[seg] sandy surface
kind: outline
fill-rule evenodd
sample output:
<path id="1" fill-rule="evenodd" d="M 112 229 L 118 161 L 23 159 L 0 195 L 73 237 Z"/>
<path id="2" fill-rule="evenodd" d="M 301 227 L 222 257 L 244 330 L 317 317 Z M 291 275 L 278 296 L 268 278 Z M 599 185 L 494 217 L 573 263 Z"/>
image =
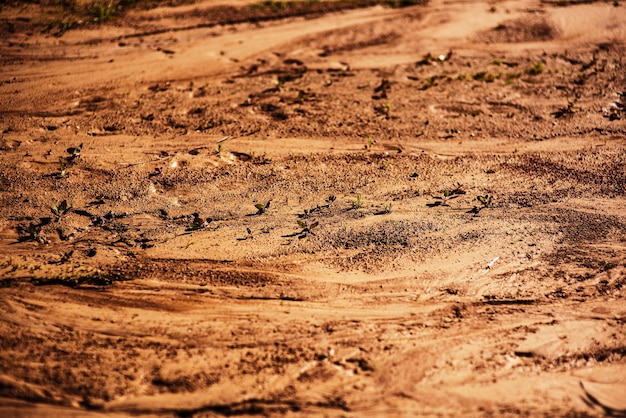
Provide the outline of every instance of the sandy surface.
<path id="1" fill-rule="evenodd" d="M 194 5 L 133 12 L 104 26 L 93 25 L 61 35 L 41 32 L 32 6 L 5 6 L 0 13 L 0 128 L 0 415 L 5 416 L 403 416 L 625 416 L 626 412 L 626 6 L 610 2 L 496 1 L 434 1 L 405 8 L 370 7 L 338 11 L 326 6 L 311 15 L 261 19 L 243 2 L 200 2 Z"/>

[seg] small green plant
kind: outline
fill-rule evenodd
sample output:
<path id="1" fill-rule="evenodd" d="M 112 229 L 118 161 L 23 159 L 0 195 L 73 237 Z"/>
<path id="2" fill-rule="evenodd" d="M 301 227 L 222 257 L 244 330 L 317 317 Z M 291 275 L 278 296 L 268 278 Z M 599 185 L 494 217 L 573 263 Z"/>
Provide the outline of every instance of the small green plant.
<path id="1" fill-rule="evenodd" d="M 117 6 L 114 1 L 106 0 L 93 0 L 87 7 L 88 13 L 93 17 L 93 21 L 97 23 L 112 20 L 117 11 Z"/>
<path id="2" fill-rule="evenodd" d="M 254 153 L 251 153 L 253 163 L 259 165 L 264 165 L 271 164 L 272 160 L 272 158 L 267 156 L 267 152 L 265 152 L 261 155 L 255 156 Z"/>
<path id="3" fill-rule="evenodd" d="M 432 75 L 434 76 L 427 77 L 424 81 L 422 85 L 421 90 L 426 90 L 433 86 L 437 85 L 437 81 L 440 77 L 436 75 Z"/>
<path id="4" fill-rule="evenodd" d="M 260 203 L 255 204 L 255 209 L 256 207 L 257 211 L 256 215 L 260 215 L 266 213 L 267 210 L 270 206 L 271 201 L 272 200 L 268 201 L 264 204 Z"/>
<path id="5" fill-rule="evenodd" d="M 367 139 L 367 144 L 365 145 L 365 149 L 371 149 L 373 145 L 374 141 L 373 140 L 369 135 Z"/>
<path id="6" fill-rule="evenodd" d="M 222 143 L 218 143 L 216 153 L 218 155 L 220 155 L 222 150 Z"/>
<path id="7" fill-rule="evenodd" d="M 529 67 L 525 70 L 526 74 L 533 76 L 541 74 L 544 70 L 544 66 L 542 62 L 538 61 Z"/>
<path id="8" fill-rule="evenodd" d="M 68 161 L 72 161 L 80 157 L 80 154 L 82 150 L 83 145 L 82 143 L 77 147 L 71 147 L 67 149 L 67 153 L 69 154 Z"/>
<path id="9" fill-rule="evenodd" d="M 79 157 L 80 157 L 80 153 L 83 149 L 83 144 L 78 145 L 80 146 L 75 147 L 71 147 L 67 149 L 67 153 L 70 154 L 69 158 L 70 160 L 74 160 Z"/>
<path id="10" fill-rule="evenodd" d="M 311 235 L 315 235 L 314 231 L 312 230 L 319 226 L 319 222 L 316 221 L 310 224 L 306 221 L 298 220 L 298 225 L 301 229 L 301 231 L 297 234 L 299 239 L 302 239 L 306 237 L 310 234 Z"/>
<path id="11" fill-rule="evenodd" d="M 189 231 L 193 231 L 205 228 L 212 222 L 212 218 L 208 218 L 204 219 L 200 217 L 198 213 L 194 213 L 193 216 L 194 217 L 191 223 L 187 229 Z"/>
<path id="12" fill-rule="evenodd" d="M 51 210 L 57 221 L 71 209 L 71 204 L 68 204 L 67 200 L 63 200 L 62 202 L 58 204 L 54 204 L 51 208 Z"/>
<path id="13" fill-rule="evenodd" d="M 479 81 L 483 81 L 489 83 L 494 82 L 496 78 L 496 76 L 486 71 L 480 71 L 475 73 L 472 77 L 474 80 Z"/>
<path id="14" fill-rule="evenodd" d="M 491 204 L 492 200 L 492 196 L 490 195 L 479 195 L 478 197 L 477 195 L 477 199 L 483 206 L 484 207 L 489 207 Z"/>
<path id="15" fill-rule="evenodd" d="M 68 157 L 59 157 L 59 171 L 57 175 L 58 178 L 65 178 L 67 175 L 67 166 L 74 163 L 80 156 L 82 149 L 83 145 L 82 143 L 77 147 L 71 147 L 67 149 Z"/>
<path id="16" fill-rule="evenodd" d="M 459 197 L 457 195 L 453 194 L 451 190 L 448 189 L 444 190 L 441 197 L 438 198 L 441 199 L 443 207 L 448 205 L 447 203 L 448 201 L 457 197 Z"/>
<path id="17" fill-rule="evenodd" d="M 381 210 L 375 213 L 375 215 L 382 215 L 391 213 L 392 209 L 392 203 L 390 202 Z"/>
<path id="18" fill-rule="evenodd" d="M 317 206 L 310 209 L 305 209 L 303 210 L 303 214 L 300 214 L 297 216 L 301 219 L 308 219 L 312 214 L 321 210 L 323 208 L 319 205 L 317 205 Z"/>
<path id="19" fill-rule="evenodd" d="M 477 195 L 477 200 L 481 203 L 482 207 L 475 206 L 467 212 L 466 213 L 477 215 L 478 215 L 481 210 L 490 207 L 493 199 L 491 195 L 479 195 L 478 197 Z"/>
<path id="20" fill-rule="evenodd" d="M 63 178 L 67 177 L 67 170 L 66 172 L 67 164 L 66 159 L 62 158 L 64 157 L 59 157 L 59 171 L 58 176 L 59 178 Z"/>
<path id="21" fill-rule="evenodd" d="M 46 32 L 50 32 L 55 30 L 54 35 L 58 37 L 62 36 L 66 32 L 71 29 L 80 25 L 82 23 L 73 19 L 75 18 L 65 18 L 63 19 L 57 18 L 51 20 L 47 23 Z"/>
<path id="22" fill-rule="evenodd" d="M 448 201 L 457 198 L 461 193 L 457 194 L 454 190 L 446 189 L 442 192 L 441 196 L 433 196 L 433 198 L 437 200 L 437 201 L 431 204 L 427 205 L 431 207 L 440 206 L 449 206 Z"/>
<path id="23" fill-rule="evenodd" d="M 381 105 L 375 107 L 374 110 L 379 114 L 385 116 L 386 120 L 390 118 L 391 104 L 388 102 Z"/>
<path id="24" fill-rule="evenodd" d="M 362 207 L 363 203 L 363 202 L 362 198 L 360 194 L 358 194 L 356 199 L 353 203 L 352 201 L 352 205 L 351 209 L 359 209 Z"/>

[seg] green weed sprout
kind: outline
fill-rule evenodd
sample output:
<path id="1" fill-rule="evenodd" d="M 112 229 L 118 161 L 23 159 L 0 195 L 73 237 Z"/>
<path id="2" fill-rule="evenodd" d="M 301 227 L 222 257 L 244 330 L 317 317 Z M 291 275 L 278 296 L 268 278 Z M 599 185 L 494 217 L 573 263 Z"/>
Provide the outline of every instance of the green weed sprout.
<path id="1" fill-rule="evenodd" d="M 199 215 L 198 213 L 193 213 L 194 218 L 191 224 L 189 225 L 188 229 L 189 231 L 193 231 L 201 229 L 206 228 L 212 220 L 211 218 L 202 219 Z"/>
<path id="2" fill-rule="evenodd" d="M 82 150 L 83 145 L 82 143 L 77 147 L 71 147 L 67 149 L 67 153 L 69 154 L 68 161 L 71 162 L 80 157 L 80 154 Z"/>
<path id="3" fill-rule="evenodd" d="M 58 221 L 60 217 L 66 214 L 71 209 L 71 205 L 69 204 L 68 204 L 67 200 L 63 200 L 62 202 L 58 204 L 54 204 L 51 208 L 51 210 L 57 221 Z"/>
<path id="4" fill-rule="evenodd" d="M 458 197 L 458 195 L 453 192 L 453 191 L 449 189 L 445 189 L 442 193 L 442 195 L 440 196 L 433 196 L 434 198 L 438 200 L 438 205 L 443 206 L 449 206 L 448 201 Z"/>
<path id="5" fill-rule="evenodd" d="M 383 209 L 375 213 L 375 215 L 383 215 L 391 213 L 392 209 L 392 204 L 390 201 L 389 203 L 385 205 Z"/>
<path id="6" fill-rule="evenodd" d="M 524 71 L 529 75 L 533 76 L 541 74 L 544 70 L 544 66 L 542 62 L 538 61 Z"/>
<path id="7" fill-rule="evenodd" d="M 477 199 L 483 206 L 484 207 L 489 207 L 492 201 L 492 196 L 488 195 L 483 195 L 485 196 L 480 195 L 478 197 L 477 195 Z"/>
<path id="8" fill-rule="evenodd" d="M 255 204 L 255 209 L 256 207 L 257 211 L 256 215 L 260 215 L 266 213 L 267 210 L 270 206 L 270 202 L 272 201 L 268 201 L 264 204 L 261 203 Z"/>
<path id="9" fill-rule="evenodd" d="M 62 157 L 59 157 L 59 172 L 58 177 L 60 178 L 64 178 L 67 176 L 67 172 L 66 170 L 67 164 L 66 160 Z"/>
<path id="10" fill-rule="evenodd" d="M 316 234 L 312 231 L 317 227 L 318 227 L 319 223 L 320 222 L 316 221 L 310 224 L 306 221 L 300 220 L 298 220 L 298 225 L 301 229 L 301 230 L 298 234 L 298 239 L 302 239 L 306 237 L 310 234 L 310 235 L 314 235 Z"/>
<path id="11" fill-rule="evenodd" d="M 466 213 L 474 214 L 475 215 L 479 214 L 481 210 L 491 206 L 492 200 L 492 196 L 490 195 L 480 195 L 476 197 L 478 198 L 477 199 L 482 205 L 481 207 L 475 206 L 470 210 Z"/>

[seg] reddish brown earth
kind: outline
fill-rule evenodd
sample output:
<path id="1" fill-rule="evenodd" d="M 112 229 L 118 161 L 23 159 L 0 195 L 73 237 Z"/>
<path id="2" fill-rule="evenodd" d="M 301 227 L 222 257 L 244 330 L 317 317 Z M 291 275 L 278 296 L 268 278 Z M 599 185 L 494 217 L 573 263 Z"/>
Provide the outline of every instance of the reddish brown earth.
<path id="1" fill-rule="evenodd" d="M 0 416 L 9 416 L 400 416 L 626 416 L 626 7 L 618 2 L 492 1 L 434 1 L 406 8 L 371 7 L 340 11 L 322 7 L 313 14 L 262 19 L 245 2 L 212 2 L 146 11 L 134 10 L 105 25 L 91 25 L 61 34 L 41 33 L 40 9 L 32 5 L 6 4 L 1 11 L 0 72 Z M 65 199 L 71 207 L 56 214 L 50 209 Z M 453 194 L 447 202 L 439 199 L 447 189 Z M 491 196 L 484 208 L 477 196 Z"/>

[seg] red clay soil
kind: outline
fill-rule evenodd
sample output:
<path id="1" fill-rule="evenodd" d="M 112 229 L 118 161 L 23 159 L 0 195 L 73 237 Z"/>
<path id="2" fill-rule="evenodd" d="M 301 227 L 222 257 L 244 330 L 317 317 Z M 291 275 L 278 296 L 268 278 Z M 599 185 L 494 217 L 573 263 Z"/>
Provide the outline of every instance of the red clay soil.
<path id="1" fill-rule="evenodd" d="M 6 3 L 0 12 L 0 272 L 0 416 L 138 416 L 209 417 L 226 416 L 516 416 L 626 416 L 626 8 L 621 2 L 491 1 L 433 0 L 398 9 L 381 5 L 338 10 L 332 2 L 315 3 L 315 12 L 236 2 L 199 1 L 193 5 L 129 10 L 105 24 L 82 24 L 63 32 L 49 22 L 51 10 L 29 3 Z"/>

